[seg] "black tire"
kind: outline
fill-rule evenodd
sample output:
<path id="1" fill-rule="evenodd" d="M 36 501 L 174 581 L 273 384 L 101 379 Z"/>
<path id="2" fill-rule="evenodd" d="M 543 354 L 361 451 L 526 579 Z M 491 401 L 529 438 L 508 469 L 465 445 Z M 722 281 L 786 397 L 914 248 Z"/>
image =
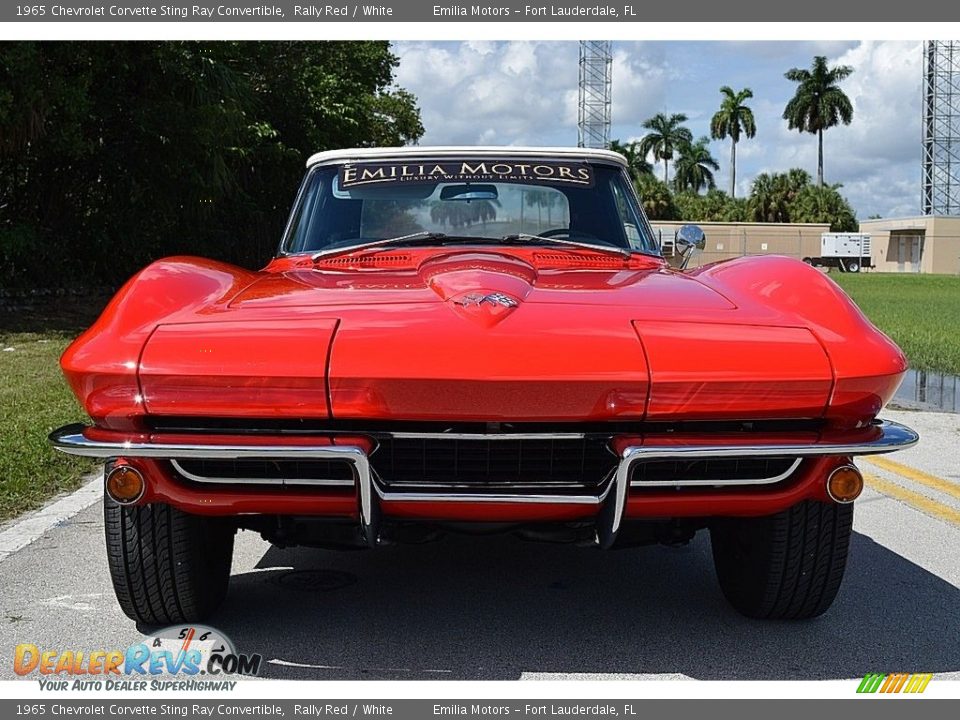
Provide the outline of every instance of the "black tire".
<path id="1" fill-rule="evenodd" d="M 202 621 L 217 609 L 226 595 L 231 567 L 235 529 L 224 520 L 188 514 L 168 505 L 122 506 L 105 496 L 104 502 L 105 534 L 109 568 L 116 596 L 123 612 L 132 619 L 149 626 Z"/>
<path id="2" fill-rule="evenodd" d="M 805 501 L 774 515 L 754 518 L 721 518 L 712 523 L 710 530 L 715 567 L 722 592 L 734 608 L 747 617 L 769 619 L 804 619 L 819 616 L 830 607 L 839 589 L 845 569 L 853 518 L 853 505 Z"/>
<path id="3" fill-rule="evenodd" d="M 860 273 L 860 263 L 856 261 L 852 261 L 847 264 L 847 272 L 854 273 Z"/>

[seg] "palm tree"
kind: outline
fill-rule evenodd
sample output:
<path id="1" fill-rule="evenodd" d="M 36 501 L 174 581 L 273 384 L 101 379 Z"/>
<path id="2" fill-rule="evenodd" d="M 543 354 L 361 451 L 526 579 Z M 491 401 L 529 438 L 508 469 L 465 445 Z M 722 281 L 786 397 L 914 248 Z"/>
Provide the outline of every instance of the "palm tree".
<path id="1" fill-rule="evenodd" d="M 830 186 L 821 187 L 809 185 L 801 190 L 795 198 L 793 206 L 792 221 L 797 222 L 820 223 L 826 222 L 830 224 L 830 229 L 835 232 L 853 232 L 857 230 L 858 226 L 855 214 L 846 199 L 840 194 L 839 190 L 842 186 L 838 184 Z"/>
<path id="2" fill-rule="evenodd" d="M 552 212 L 554 207 L 558 204 L 562 194 L 553 190 L 528 190 L 524 192 L 526 206 L 531 207 L 537 207 L 538 211 L 538 225 L 542 223 L 542 209 L 547 208 L 547 221 L 548 227 L 552 227 Z"/>
<path id="3" fill-rule="evenodd" d="M 761 173 L 754 178 L 748 203 L 748 211 L 751 219 L 758 222 L 787 222 L 789 218 L 788 198 L 783 192 L 783 183 L 779 180 L 782 176 L 774 174 Z"/>
<path id="4" fill-rule="evenodd" d="M 448 223 L 455 228 L 468 227 L 476 223 L 484 225 L 488 222 L 496 219 L 497 209 L 500 205 L 499 200 L 473 200 L 469 201 L 435 201 L 430 208 L 431 220 L 445 227 Z"/>
<path id="5" fill-rule="evenodd" d="M 653 174 L 653 167 L 646 159 L 646 154 L 640 152 L 637 141 L 633 141 L 626 143 L 622 143 L 617 139 L 609 141 L 609 149 L 622 155 L 626 158 L 628 173 L 633 181 L 637 181 L 641 176 Z"/>
<path id="6" fill-rule="evenodd" d="M 642 126 L 651 131 L 639 141 L 639 150 L 644 159 L 651 151 L 655 159 L 664 163 L 664 183 L 668 182 L 668 163 L 673 157 L 674 152 L 681 144 L 692 142 L 692 132 L 681 124 L 687 120 L 687 116 L 683 114 L 673 114 L 669 116 L 663 113 L 659 113 L 653 117 L 645 121 Z"/>
<path id="7" fill-rule="evenodd" d="M 752 184 L 748 205 L 748 209 L 751 219 L 761 222 L 796 222 L 793 212 L 797 198 L 809 188 L 811 179 L 807 172 L 798 168 L 793 168 L 784 173 L 775 173 L 771 175 L 764 173 L 757 175 Z"/>
<path id="8" fill-rule="evenodd" d="M 715 182 L 712 170 L 719 170 L 719 165 L 711 154 L 708 146 L 710 138 L 702 137 L 694 143 L 682 143 L 679 147 L 679 156 L 675 163 L 675 171 L 674 184 L 678 191 L 690 189 L 697 193 L 703 188 L 715 188 Z"/>
<path id="9" fill-rule="evenodd" d="M 788 199 L 791 203 L 801 191 L 810 186 L 811 182 L 811 178 L 808 172 L 800 168 L 791 168 L 785 173 L 775 175 L 784 193 L 788 195 Z"/>
<path id="10" fill-rule="evenodd" d="M 838 83 L 852 74 L 853 68 L 849 66 L 828 67 L 826 57 L 822 56 L 815 56 L 810 70 L 794 68 L 785 73 L 786 78 L 799 84 L 794 96 L 786 105 L 783 116 L 788 122 L 788 128 L 818 135 L 818 187 L 823 187 L 823 131 L 840 123 L 849 125 L 852 119 L 853 111 L 852 104 L 844 92 L 839 88 Z"/>
<path id="11" fill-rule="evenodd" d="M 672 220 L 679 218 L 679 212 L 669 187 L 664 183 L 658 180 L 652 175 L 642 177 L 635 185 L 645 212 L 649 220 Z"/>
<path id="12" fill-rule="evenodd" d="M 736 93 L 728 86 L 724 86 L 719 89 L 723 97 L 720 109 L 713 116 L 711 120 L 711 136 L 715 139 L 722 140 L 729 136 L 731 140 L 731 157 L 730 198 L 735 197 L 736 170 L 736 146 L 739 141 L 742 133 L 748 138 L 755 138 L 756 130 L 755 120 L 751 109 L 744 104 L 745 100 L 752 98 L 753 94 L 751 88 L 745 88 Z"/>

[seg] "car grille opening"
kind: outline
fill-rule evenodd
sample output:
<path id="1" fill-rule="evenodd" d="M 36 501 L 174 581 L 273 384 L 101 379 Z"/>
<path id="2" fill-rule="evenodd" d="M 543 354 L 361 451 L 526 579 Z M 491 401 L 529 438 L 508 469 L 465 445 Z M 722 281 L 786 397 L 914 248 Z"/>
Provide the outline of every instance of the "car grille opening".
<path id="1" fill-rule="evenodd" d="M 354 481 L 353 471 L 349 463 L 333 460 L 235 460 L 190 458 L 174 460 L 174 469 L 187 479 L 199 482 L 248 483 L 278 485 L 282 484 L 353 485 Z"/>
<path id="2" fill-rule="evenodd" d="M 792 457 L 723 457 L 676 460 L 655 460 L 636 463 L 632 470 L 631 481 L 632 487 L 655 486 L 674 484 L 680 486 L 686 484 L 760 484 L 785 479 L 795 467 L 797 459 Z"/>
<path id="3" fill-rule="evenodd" d="M 379 446 L 371 457 L 371 462 L 384 488 L 462 488 L 470 490 L 535 488 L 552 490 L 565 488 L 597 492 L 617 464 L 617 458 L 609 451 L 605 438 L 511 439 L 486 440 L 480 439 L 406 438 L 381 438 Z"/>
<path id="4" fill-rule="evenodd" d="M 259 419 L 169 418 L 150 418 L 155 431 L 251 435 L 324 436 L 340 434 L 367 436 L 377 445 L 370 458 L 374 479 L 383 492 L 410 493 L 510 494 L 520 496 L 531 494 L 572 495 L 604 497 L 619 461 L 610 448 L 611 439 L 618 435 L 641 436 L 654 446 L 664 437 L 676 438 L 682 433 L 714 433 L 748 438 L 753 433 L 816 431 L 818 424 L 806 421 L 697 423 L 459 423 L 363 421 L 315 421 L 294 423 Z M 789 480 L 800 463 L 796 457 L 727 457 L 703 458 L 654 458 L 633 463 L 629 480 L 634 491 L 670 487 L 680 491 L 695 491 L 697 487 L 764 485 Z M 187 481 L 273 486 L 290 484 L 353 487 L 355 480 L 351 463 L 332 460 L 223 460 L 191 458 L 173 461 L 174 469 Z"/>

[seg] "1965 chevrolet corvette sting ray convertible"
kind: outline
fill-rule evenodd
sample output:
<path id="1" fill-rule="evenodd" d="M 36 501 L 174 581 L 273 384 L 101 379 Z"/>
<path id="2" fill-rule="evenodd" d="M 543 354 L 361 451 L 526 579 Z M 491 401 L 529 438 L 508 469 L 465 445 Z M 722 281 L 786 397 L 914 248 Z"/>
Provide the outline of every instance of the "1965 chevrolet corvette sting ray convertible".
<path id="1" fill-rule="evenodd" d="M 758 618 L 808 618 L 826 611 L 839 589 L 847 555 L 854 505 L 864 482 L 851 457 L 892 451 L 917 442 L 913 430 L 876 417 L 899 385 L 907 366 L 904 356 L 829 278 L 799 261 L 778 256 L 746 257 L 687 270 L 667 264 L 632 187 L 621 155 L 596 149 L 408 148 L 327 151 L 311 158 L 276 257 L 259 272 L 192 257 L 170 257 L 148 266 L 122 288 L 93 326 L 70 346 L 60 361 L 67 380 L 94 422 L 57 429 L 50 438 L 58 450 L 105 459 L 106 546 L 116 595 L 126 615 L 149 624 L 195 621 L 211 615 L 227 593 L 235 531 L 253 529 L 275 544 L 336 547 L 421 541 L 444 531 L 501 531 L 607 549 L 649 543 L 685 543 L 699 530 L 709 531 L 720 588 L 737 611 Z M 700 228 L 685 226 L 676 243 L 687 259 L 705 242 Z"/>

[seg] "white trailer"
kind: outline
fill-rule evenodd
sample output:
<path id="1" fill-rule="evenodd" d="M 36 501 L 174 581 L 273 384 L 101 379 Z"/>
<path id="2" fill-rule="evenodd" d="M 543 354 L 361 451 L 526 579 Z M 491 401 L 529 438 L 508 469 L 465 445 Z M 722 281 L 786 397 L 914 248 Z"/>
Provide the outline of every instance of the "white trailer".
<path id="1" fill-rule="evenodd" d="M 837 267 L 843 272 L 859 272 L 862 267 L 872 268 L 871 235 L 859 233 L 823 233 L 821 237 L 821 252 L 819 257 L 804 257 L 803 261 L 816 267 Z"/>

